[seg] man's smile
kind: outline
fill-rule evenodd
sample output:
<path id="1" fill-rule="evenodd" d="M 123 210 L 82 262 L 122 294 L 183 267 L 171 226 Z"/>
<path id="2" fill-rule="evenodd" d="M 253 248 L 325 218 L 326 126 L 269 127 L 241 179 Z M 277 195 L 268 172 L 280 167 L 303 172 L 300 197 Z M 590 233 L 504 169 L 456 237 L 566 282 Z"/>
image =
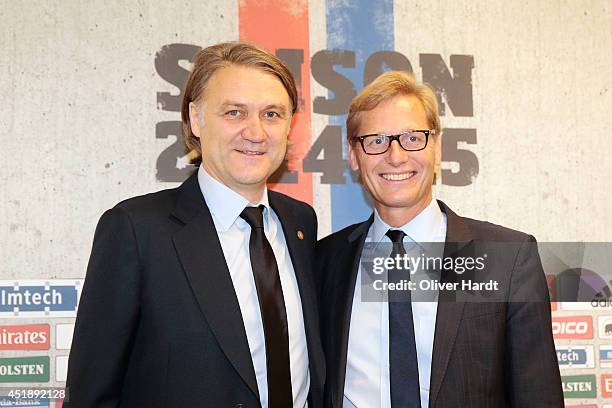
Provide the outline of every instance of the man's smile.
<path id="1" fill-rule="evenodd" d="M 389 181 L 404 181 L 413 177 L 418 173 L 415 171 L 407 171 L 409 172 L 399 173 L 381 173 L 380 176 L 386 180 Z"/>

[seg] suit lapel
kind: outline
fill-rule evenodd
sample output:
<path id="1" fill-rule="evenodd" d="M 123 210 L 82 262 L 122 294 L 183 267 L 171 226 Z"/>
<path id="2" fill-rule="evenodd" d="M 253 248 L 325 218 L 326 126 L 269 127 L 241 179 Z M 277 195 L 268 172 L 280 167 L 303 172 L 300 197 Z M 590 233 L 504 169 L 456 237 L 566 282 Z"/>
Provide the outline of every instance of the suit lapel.
<path id="1" fill-rule="evenodd" d="M 464 308 L 464 302 L 455 302 L 453 292 L 447 291 L 441 291 L 439 299 L 437 313 L 432 361 L 429 403 L 430 407 L 434 407 L 448 364 L 456 338 Z M 446 241 L 444 249 L 444 257 L 457 257 L 460 252 L 471 240 L 471 234 L 465 222 L 442 202 L 438 201 L 441 209 L 447 216 L 447 226 Z M 442 273 L 441 282 L 457 282 L 457 275 L 453 273 Z"/>
<path id="2" fill-rule="evenodd" d="M 312 268 L 314 248 L 309 251 L 307 246 L 316 241 L 316 236 L 309 237 L 302 235 L 312 230 L 304 224 L 305 220 L 293 212 L 287 200 L 277 193 L 269 190 L 268 199 L 271 206 L 280 220 L 292 263 L 299 289 L 305 326 L 311 371 L 311 375 L 315 374 L 312 368 L 324 366 L 324 358 L 319 339 L 320 339 L 318 318 Z M 317 373 L 320 386 L 323 387 L 324 375 L 322 371 Z M 297 237 L 300 231 L 303 238 Z M 317 234 L 313 230 L 311 234 Z M 319 363 L 314 365 L 315 360 Z"/>
<path id="3" fill-rule="evenodd" d="M 210 212 L 203 199 L 195 173 L 180 187 L 175 207 L 172 215 L 186 225 L 173 236 L 173 242 L 184 271 L 202 312 L 227 357 L 248 386 L 259 399 L 257 383 L 240 308 L 218 236 Z"/>
<path id="4" fill-rule="evenodd" d="M 333 299 L 337 299 L 337 307 L 332 309 L 333 313 L 332 322 L 337 322 L 333 327 L 339 331 L 331 335 L 335 342 L 334 347 L 336 359 L 328 362 L 331 366 L 330 388 L 332 392 L 332 404 L 336 407 L 342 407 L 347 360 L 349 333 L 352 307 L 361 254 L 369 228 L 373 221 L 373 214 L 368 220 L 358 225 L 348 237 L 348 242 L 338 255 L 337 261 L 331 270 L 343 272 L 335 274 L 338 278 L 333 284 L 334 288 Z"/>

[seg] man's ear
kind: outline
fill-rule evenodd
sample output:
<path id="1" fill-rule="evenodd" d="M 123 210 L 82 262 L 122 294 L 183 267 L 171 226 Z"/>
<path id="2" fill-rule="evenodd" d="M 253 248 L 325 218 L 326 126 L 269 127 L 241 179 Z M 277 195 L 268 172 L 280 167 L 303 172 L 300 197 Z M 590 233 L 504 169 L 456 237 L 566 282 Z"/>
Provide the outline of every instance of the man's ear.
<path id="1" fill-rule="evenodd" d="M 194 135 L 199 138 L 200 136 L 200 123 L 204 123 L 199 116 L 199 111 L 197 105 L 193 102 L 189 102 L 189 117 L 191 130 Z"/>
<path id="2" fill-rule="evenodd" d="M 357 143 L 350 143 L 349 141 L 348 148 L 350 166 L 353 171 L 359 171 L 359 163 L 357 157 L 357 152 L 356 152 L 354 147 Z"/>
<path id="3" fill-rule="evenodd" d="M 432 138 L 435 144 L 434 143 L 435 164 L 435 168 L 439 170 L 441 163 L 442 152 L 441 147 L 441 134 L 438 134 Z"/>

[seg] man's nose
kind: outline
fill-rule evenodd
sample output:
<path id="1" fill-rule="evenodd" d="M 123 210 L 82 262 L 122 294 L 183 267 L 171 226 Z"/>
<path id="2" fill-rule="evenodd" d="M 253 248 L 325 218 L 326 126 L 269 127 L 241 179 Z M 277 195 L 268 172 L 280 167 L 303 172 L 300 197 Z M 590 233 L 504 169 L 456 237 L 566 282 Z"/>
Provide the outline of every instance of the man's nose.
<path id="1" fill-rule="evenodd" d="M 260 142 L 265 141 L 266 135 L 261 118 L 258 116 L 251 116 L 247 122 L 246 126 L 242 133 L 243 138 L 253 142 Z"/>
<path id="2" fill-rule="evenodd" d="M 408 152 L 402 148 L 398 140 L 392 140 L 387 153 L 387 160 L 390 164 L 394 165 L 398 165 L 406 161 L 408 156 L 409 152 Z"/>

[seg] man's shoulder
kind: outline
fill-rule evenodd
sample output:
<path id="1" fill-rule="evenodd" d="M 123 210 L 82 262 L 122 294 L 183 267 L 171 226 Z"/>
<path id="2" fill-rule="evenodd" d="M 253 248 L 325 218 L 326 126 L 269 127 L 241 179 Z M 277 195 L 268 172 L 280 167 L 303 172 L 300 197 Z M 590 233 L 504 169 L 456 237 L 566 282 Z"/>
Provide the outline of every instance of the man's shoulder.
<path id="1" fill-rule="evenodd" d="M 458 215 L 443 202 L 438 201 L 442 211 L 446 214 L 447 220 L 447 236 L 454 235 L 459 231 L 467 229 L 469 233 L 470 238 L 479 241 L 494 241 L 517 242 L 521 242 L 529 240 L 534 240 L 532 236 L 524 232 L 520 231 L 487 221 L 475 219 Z"/>
<path id="2" fill-rule="evenodd" d="M 268 197 L 272 204 L 281 203 L 293 212 L 297 212 L 301 214 L 312 215 L 316 216 L 313 207 L 307 203 L 296 199 L 282 193 L 276 191 L 268 190 Z"/>
<path id="3" fill-rule="evenodd" d="M 348 226 L 325 237 L 318 241 L 317 246 L 319 249 L 324 250 L 328 248 L 335 248 L 339 246 L 346 246 L 349 242 L 352 234 L 361 226 L 369 221 L 365 221 L 357 223 Z"/>
<path id="4" fill-rule="evenodd" d="M 475 240 L 480 241 L 495 241 L 518 242 L 529 240 L 533 237 L 530 234 L 487 221 L 479 220 L 465 217 L 461 217 L 463 221 L 467 224 Z"/>
<path id="5" fill-rule="evenodd" d="M 171 212 L 175 205 L 179 187 L 175 188 L 165 189 L 162 190 L 128 198 L 120 202 L 114 206 L 113 210 L 118 210 L 126 212 L 131 217 L 143 218 L 162 215 L 166 216 Z"/>

